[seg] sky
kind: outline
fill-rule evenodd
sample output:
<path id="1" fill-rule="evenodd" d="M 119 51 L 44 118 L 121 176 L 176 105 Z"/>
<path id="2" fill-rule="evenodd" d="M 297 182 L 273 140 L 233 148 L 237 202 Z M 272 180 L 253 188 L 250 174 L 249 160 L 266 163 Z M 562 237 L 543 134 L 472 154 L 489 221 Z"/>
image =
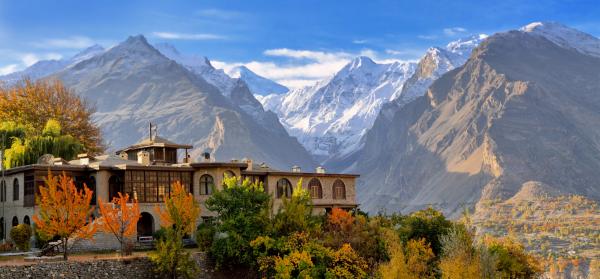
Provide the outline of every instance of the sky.
<path id="1" fill-rule="evenodd" d="M 244 65 L 259 74 L 290 87 L 301 87 L 330 76 L 356 56 L 364 55 L 382 63 L 394 61 L 417 61 L 430 46 L 445 46 L 448 42 L 474 34 L 489 34 L 514 29 L 535 21 L 557 21 L 600 38 L 600 4 L 596 1 L 442 1 L 389 1 L 385 0 L 353 1 L 304 0 L 292 1 L 176 1 L 70 1 L 0 0 L 0 75 L 22 70 L 40 60 L 51 59 L 66 59 L 95 43 L 109 48 L 133 35 L 142 34 L 152 43 L 171 43 L 184 54 L 207 56 L 215 67 L 227 69 L 239 65 Z"/>

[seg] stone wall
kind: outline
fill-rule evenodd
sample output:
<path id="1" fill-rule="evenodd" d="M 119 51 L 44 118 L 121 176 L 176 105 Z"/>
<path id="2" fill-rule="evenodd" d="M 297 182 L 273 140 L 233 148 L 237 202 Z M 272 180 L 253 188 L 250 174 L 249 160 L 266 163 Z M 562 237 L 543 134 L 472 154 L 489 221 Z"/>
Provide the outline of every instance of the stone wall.
<path id="1" fill-rule="evenodd" d="M 149 259 L 145 258 L 136 258 L 121 262 L 117 260 L 97 260 L 81 262 L 76 261 L 45 263 L 34 263 L 30 265 L 12 266 L 4 266 L 0 268 L 0 279 L 9 278 L 95 278 L 117 279 L 138 278 L 144 279 L 155 278 L 161 278 L 153 274 L 153 266 Z"/>

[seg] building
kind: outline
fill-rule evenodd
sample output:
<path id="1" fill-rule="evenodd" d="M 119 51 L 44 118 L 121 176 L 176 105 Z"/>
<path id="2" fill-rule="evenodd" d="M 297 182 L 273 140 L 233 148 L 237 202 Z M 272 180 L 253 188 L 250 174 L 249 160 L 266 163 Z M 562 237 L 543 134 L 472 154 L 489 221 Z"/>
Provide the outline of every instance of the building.
<path id="1" fill-rule="evenodd" d="M 151 137 L 113 154 L 93 157 L 86 154 L 80 154 L 76 160 L 67 161 L 49 156 L 43 156 L 37 164 L 18 167 L 6 170 L 5 179 L 0 184 L 0 239 L 6 239 L 11 227 L 21 223 L 31 224 L 32 216 L 36 213 L 35 196 L 39 187 L 44 185 L 44 179 L 50 172 L 57 176 L 64 173 L 72 177 L 78 186 L 85 184 L 95 193 L 91 203 L 95 204 L 100 200 L 109 201 L 120 192 L 128 193 L 139 202 L 141 215 L 138 225 L 138 236 L 151 236 L 159 227 L 158 217 L 154 209 L 156 205 L 161 205 L 163 200 L 169 193 L 171 184 L 179 180 L 199 202 L 202 208 L 201 215 L 203 219 L 214 217 L 214 213 L 207 210 L 204 206 L 206 199 L 211 195 L 212 187 L 221 188 L 224 176 L 232 176 L 262 182 L 266 191 L 273 196 L 274 211 L 281 205 L 282 198 L 291 196 L 294 187 L 302 179 L 302 187 L 309 191 L 313 200 L 315 214 L 322 214 L 335 207 L 350 209 L 356 207 L 355 184 L 358 175 L 326 173 L 324 169 L 320 167 L 313 172 L 304 172 L 298 167 L 294 167 L 289 171 L 277 170 L 269 167 L 266 163 L 256 164 L 250 159 L 234 160 L 227 162 L 215 162 L 209 153 L 204 153 L 199 162 L 191 162 L 187 152 L 193 146 L 176 144 L 160 137 L 151 135 Z M 185 150 L 183 162 L 178 162 L 179 150 Z"/>

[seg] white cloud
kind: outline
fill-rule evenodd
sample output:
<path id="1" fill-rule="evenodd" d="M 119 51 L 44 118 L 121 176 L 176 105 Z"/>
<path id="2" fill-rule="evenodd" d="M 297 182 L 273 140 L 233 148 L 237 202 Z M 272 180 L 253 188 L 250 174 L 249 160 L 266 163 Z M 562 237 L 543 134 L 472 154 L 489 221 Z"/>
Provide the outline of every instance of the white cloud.
<path id="1" fill-rule="evenodd" d="M 364 44 L 368 42 L 368 40 L 364 39 L 360 40 L 353 40 L 352 43 L 357 44 Z"/>
<path id="2" fill-rule="evenodd" d="M 155 37 L 163 39 L 180 40 L 214 40 L 225 39 L 226 37 L 219 35 L 207 33 L 183 33 L 163 32 L 154 32 L 152 33 Z"/>
<path id="3" fill-rule="evenodd" d="M 200 16 L 216 18 L 225 19 L 225 20 L 237 18 L 243 14 L 237 11 L 219 9 L 213 8 L 209 8 L 211 9 L 205 9 L 197 11 L 196 14 Z"/>
<path id="4" fill-rule="evenodd" d="M 40 42 L 33 43 L 34 46 L 40 48 L 51 48 L 72 49 L 80 49 L 88 47 L 94 44 L 93 40 L 87 37 L 81 36 L 72 36 L 65 38 L 57 38 L 47 39 Z"/>
<path id="5" fill-rule="evenodd" d="M 308 59 L 321 62 L 329 61 L 333 61 L 346 58 L 352 57 L 352 55 L 348 53 L 344 52 L 325 52 L 321 51 L 301 50 L 296 50 L 285 48 L 281 48 L 279 49 L 270 49 L 263 52 L 266 56 L 272 56 L 285 57 L 299 59 Z"/>
<path id="6" fill-rule="evenodd" d="M 19 69 L 19 65 L 17 64 L 9 64 L 9 65 L 2 67 L 0 67 L 0 75 L 6 75 L 15 72 Z"/>
<path id="7" fill-rule="evenodd" d="M 447 36 L 453 36 L 461 33 L 465 33 L 467 30 L 467 29 L 460 27 L 452 27 L 450 28 L 445 28 L 443 29 L 443 33 Z"/>
<path id="8" fill-rule="evenodd" d="M 21 55 L 21 59 L 22 63 L 25 67 L 28 67 L 32 65 L 41 60 L 58 60 L 62 58 L 62 55 L 55 53 L 49 53 L 41 55 L 42 56 L 32 53 L 26 53 Z"/>

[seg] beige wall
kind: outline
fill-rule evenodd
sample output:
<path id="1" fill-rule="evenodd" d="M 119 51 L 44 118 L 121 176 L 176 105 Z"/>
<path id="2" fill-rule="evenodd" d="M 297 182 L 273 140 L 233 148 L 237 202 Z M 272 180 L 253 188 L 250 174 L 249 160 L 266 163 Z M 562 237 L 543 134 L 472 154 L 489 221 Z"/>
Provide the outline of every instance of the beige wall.
<path id="1" fill-rule="evenodd" d="M 273 196 L 274 212 L 281 206 L 282 200 L 277 198 L 276 195 L 277 182 L 279 179 L 286 178 L 291 182 L 293 188 L 295 188 L 298 182 L 302 179 L 302 188 L 310 192 L 308 185 L 309 181 L 313 178 L 317 178 L 321 182 L 323 198 L 321 199 L 313 199 L 313 203 L 315 207 L 315 213 L 320 214 L 326 212 L 318 207 L 351 206 L 356 205 L 355 178 L 340 178 L 332 176 L 321 176 L 321 177 L 306 175 L 308 176 L 296 176 L 274 175 L 269 175 L 267 180 L 268 188 L 267 186 L 268 192 Z M 345 183 L 346 199 L 333 199 L 333 182 L 338 179 Z"/>
<path id="2" fill-rule="evenodd" d="M 0 204 L 0 217 L 4 217 L 5 223 L 5 228 L 4 228 L 6 239 L 10 239 L 10 230 L 12 227 L 12 219 L 16 216 L 19 224 L 23 224 L 25 216 L 29 217 L 31 223 L 33 223 L 33 219 L 34 211 L 33 207 L 23 207 L 24 201 L 24 173 L 17 173 L 19 174 L 9 175 L 5 176 L 6 186 L 6 202 Z M 18 179 L 19 187 L 19 199 L 16 201 L 13 200 L 13 184 L 16 177 Z"/>
<path id="3" fill-rule="evenodd" d="M 223 179 L 223 174 L 227 171 L 231 171 L 239 178 L 241 174 L 239 169 L 228 168 L 222 167 L 216 167 L 214 168 L 209 168 L 199 169 L 194 172 L 193 179 L 194 195 L 196 199 L 200 204 L 201 208 L 201 216 L 209 216 L 214 217 L 215 213 L 208 211 L 205 206 L 205 203 L 209 196 L 207 195 L 200 195 L 200 177 L 205 174 L 211 175 L 214 180 L 215 186 L 218 190 L 222 189 Z"/>

